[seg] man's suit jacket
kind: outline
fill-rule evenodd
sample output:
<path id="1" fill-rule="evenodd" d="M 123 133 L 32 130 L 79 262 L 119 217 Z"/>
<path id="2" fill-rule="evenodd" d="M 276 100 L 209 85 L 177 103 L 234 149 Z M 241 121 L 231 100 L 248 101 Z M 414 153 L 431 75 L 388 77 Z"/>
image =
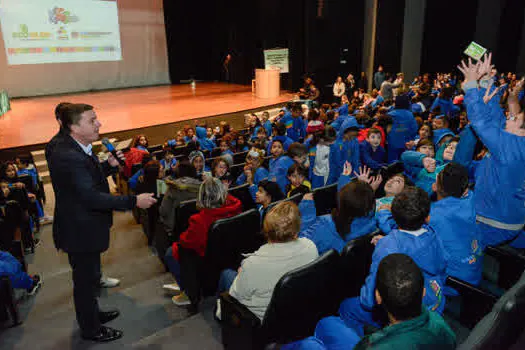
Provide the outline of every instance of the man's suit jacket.
<path id="1" fill-rule="evenodd" d="M 112 210 L 131 210 L 136 203 L 136 196 L 114 196 L 109 193 L 109 186 L 106 178 L 111 172 L 111 168 L 107 162 L 101 164 L 96 156 L 89 156 L 72 137 L 64 133 L 59 133 L 53 139 L 53 146 L 46 154 L 56 200 L 53 233 L 56 248 L 63 250 L 68 253 L 86 253 L 103 252 L 109 248 L 109 233 L 112 222 Z"/>

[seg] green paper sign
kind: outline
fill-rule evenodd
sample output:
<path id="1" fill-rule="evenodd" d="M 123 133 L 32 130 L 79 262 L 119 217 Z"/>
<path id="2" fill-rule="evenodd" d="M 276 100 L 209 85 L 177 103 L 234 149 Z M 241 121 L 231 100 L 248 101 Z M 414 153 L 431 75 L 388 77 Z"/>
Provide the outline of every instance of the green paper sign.
<path id="1" fill-rule="evenodd" d="M 485 48 L 473 41 L 470 44 L 464 52 L 466 55 L 476 60 L 479 60 L 487 51 L 487 49 Z"/>

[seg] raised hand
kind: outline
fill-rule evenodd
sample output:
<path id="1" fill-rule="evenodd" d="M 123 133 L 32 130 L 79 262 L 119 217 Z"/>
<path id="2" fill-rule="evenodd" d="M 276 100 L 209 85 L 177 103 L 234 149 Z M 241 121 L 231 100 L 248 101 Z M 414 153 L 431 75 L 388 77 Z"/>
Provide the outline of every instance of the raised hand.
<path id="1" fill-rule="evenodd" d="M 360 173 L 354 172 L 355 175 L 358 179 L 367 183 L 369 183 L 371 182 L 370 173 L 370 168 L 366 167 L 368 166 L 364 166 L 359 168 L 359 172 Z"/>
<path id="2" fill-rule="evenodd" d="M 429 157 L 425 157 L 423 160 L 423 167 L 430 173 L 431 173 L 435 172 L 436 168 L 436 160 L 432 158 Z"/>
<path id="3" fill-rule="evenodd" d="M 383 180 L 381 174 L 378 175 L 372 178 L 370 183 L 369 183 L 373 190 L 376 191 L 379 187 Z"/>

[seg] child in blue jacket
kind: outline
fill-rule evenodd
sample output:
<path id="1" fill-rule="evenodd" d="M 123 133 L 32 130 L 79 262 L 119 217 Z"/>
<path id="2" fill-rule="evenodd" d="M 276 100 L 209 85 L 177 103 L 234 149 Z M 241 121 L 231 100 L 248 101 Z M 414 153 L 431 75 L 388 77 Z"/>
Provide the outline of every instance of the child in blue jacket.
<path id="1" fill-rule="evenodd" d="M 265 130 L 268 138 L 272 136 L 273 129 L 271 121 L 269 119 L 269 113 L 266 111 L 264 111 L 261 116 L 260 121 L 262 126 Z"/>
<path id="2" fill-rule="evenodd" d="M 360 156 L 360 149 L 358 139 L 359 130 L 363 127 L 356 121 L 355 117 L 351 117 L 344 123 L 338 132 L 337 139 L 335 143 L 336 147 L 339 151 L 338 169 L 337 173 L 341 174 L 344 168 L 344 164 L 348 161 L 355 170 L 359 169 L 361 165 Z"/>
<path id="3" fill-rule="evenodd" d="M 396 97 L 394 109 L 388 113 L 392 118 L 393 122 L 391 130 L 387 135 L 388 151 L 388 164 L 397 161 L 405 150 L 405 146 L 407 142 L 414 140 L 417 135 L 418 128 L 417 123 L 410 109 L 410 104 L 407 95 L 401 95 Z"/>
<path id="4" fill-rule="evenodd" d="M 360 144 L 360 150 L 361 160 L 362 164 L 375 171 L 379 170 L 379 169 L 385 165 L 386 153 L 384 149 L 381 145 L 381 133 L 378 129 L 374 128 L 370 128 L 367 133 L 367 139 Z"/>
<path id="5" fill-rule="evenodd" d="M 522 229 L 525 223 L 525 172 L 522 167 L 525 160 L 525 129 L 523 129 L 523 112 L 519 106 L 517 95 L 523 87 L 523 83 L 519 84 L 513 92 L 509 94 L 509 110 L 511 117 L 505 122 L 505 128 L 500 127 L 505 119 L 503 112 L 494 99 L 485 105 L 483 98 L 486 90 L 477 88 L 477 81 L 471 78 L 476 74 L 468 74 L 469 78 L 464 85 L 466 106 L 469 119 L 473 128 L 480 139 L 488 149 L 489 153 L 481 160 L 476 170 L 476 190 L 475 203 L 477 219 L 483 246 L 490 245 L 495 245 L 515 239 L 511 244 L 521 248 L 525 247 L 523 240 L 524 236 Z M 473 65 L 463 65 L 463 70 L 468 73 L 468 70 L 476 71 L 477 67 Z"/>
<path id="6" fill-rule="evenodd" d="M 277 183 L 283 193 L 286 193 L 286 189 L 289 184 L 289 181 L 286 175 L 290 166 L 295 163 L 301 164 L 308 168 L 309 166 L 307 149 L 305 145 L 297 142 L 294 142 L 289 148 L 286 155 L 281 157 L 272 165 L 272 169 L 268 175 L 269 180 Z"/>
<path id="7" fill-rule="evenodd" d="M 336 137 L 336 130 L 330 126 L 326 126 L 323 131 L 318 131 L 314 133 L 312 138 L 308 143 L 309 147 L 309 160 L 310 168 L 309 175 L 312 186 L 313 189 L 325 186 L 336 182 L 340 174 L 339 159 L 339 151 L 337 145 L 335 145 Z"/>
<path id="8" fill-rule="evenodd" d="M 482 250 L 476 226 L 476 217 L 474 205 L 474 195 L 468 188 L 468 170 L 458 163 L 449 163 L 437 177 L 434 187 L 438 200 L 431 205 L 429 225 L 434 229 L 442 245 L 445 260 L 447 264 L 447 275 L 455 277 L 474 285 L 480 284 L 482 269 Z"/>
<path id="9" fill-rule="evenodd" d="M 299 236 L 307 238 L 315 243 L 319 253 L 322 254 L 331 249 L 341 252 L 348 241 L 373 232 L 376 228 L 375 222 L 373 214 L 374 210 L 374 191 L 370 185 L 362 181 L 354 180 L 345 186 L 338 194 L 338 208 L 334 209 L 332 213 L 316 217 L 315 203 L 312 196 L 307 196 L 303 197 L 304 206 L 300 207 L 304 230 L 300 232 Z"/>
<path id="10" fill-rule="evenodd" d="M 264 151 L 256 148 L 252 148 L 248 153 L 246 157 L 246 164 L 244 168 L 244 172 L 240 174 L 236 181 L 236 186 L 240 186 L 247 182 L 251 185 L 257 185 L 262 180 L 268 178 L 268 170 L 262 166 L 264 159 Z"/>
<path id="11" fill-rule="evenodd" d="M 390 254 L 399 253 L 410 256 L 417 264 L 423 273 L 426 290 L 423 303 L 429 310 L 443 313 L 445 298 L 442 291 L 446 277 L 446 266 L 441 247 L 434 230 L 426 224 L 430 210 L 430 199 L 424 191 L 415 187 L 408 187 L 400 194 L 396 196 L 392 204 L 392 214 L 399 228 L 383 238 L 375 238 L 376 245 L 372 258 L 370 273 L 363 286 L 359 297 L 349 298 L 342 302 L 339 309 L 340 316 L 346 325 L 354 329 L 362 337 L 364 333 L 364 326 L 368 324 L 378 327 L 382 327 L 382 322 L 373 316 L 374 309 L 378 307 L 375 298 L 375 287 L 377 269 L 381 260 Z"/>
<path id="12" fill-rule="evenodd" d="M 297 104 L 292 107 L 292 111 L 286 113 L 280 121 L 285 125 L 287 132 L 287 136 L 295 142 L 297 142 L 304 139 L 306 135 L 306 124 L 304 121 L 302 114 L 302 109 L 300 105 Z"/>
<path id="13" fill-rule="evenodd" d="M 40 276 L 36 275 L 30 276 L 22 270 L 22 264 L 13 256 L 9 253 L 4 251 L 0 251 L 0 276 L 5 276 L 9 277 L 12 287 L 16 289 L 23 289 L 27 290 L 29 295 L 33 295 L 38 289 L 41 285 L 41 280 Z"/>
<path id="14" fill-rule="evenodd" d="M 267 153 L 271 155 L 271 148 L 274 141 L 280 141 L 282 145 L 285 152 L 289 149 L 288 148 L 294 141 L 286 135 L 286 127 L 283 123 L 279 122 L 273 126 L 273 136 L 267 147 Z"/>
<path id="15" fill-rule="evenodd" d="M 205 127 L 197 126 L 196 128 L 196 132 L 197 140 L 198 140 L 200 144 L 201 150 L 208 150 L 210 151 L 217 147 L 216 146 L 215 142 L 207 137 L 207 131 Z"/>

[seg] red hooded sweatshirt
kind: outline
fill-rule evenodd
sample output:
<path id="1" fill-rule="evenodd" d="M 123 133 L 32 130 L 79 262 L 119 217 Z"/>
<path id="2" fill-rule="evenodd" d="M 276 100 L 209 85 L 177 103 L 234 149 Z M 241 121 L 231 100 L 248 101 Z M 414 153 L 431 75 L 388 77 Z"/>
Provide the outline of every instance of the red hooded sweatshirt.
<path id="1" fill-rule="evenodd" d="M 237 215 L 242 212 L 242 204 L 240 200 L 228 194 L 225 204 L 222 207 L 210 209 L 206 208 L 201 210 L 199 213 L 192 215 L 189 219 L 189 225 L 187 230 L 180 235 L 179 242 L 175 242 L 172 247 L 173 251 L 173 255 L 176 260 L 179 260 L 178 247 L 180 244 L 185 248 L 194 250 L 202 257 L 204 256 L 206 248 L 209 228 L 215 221 Z"/>

